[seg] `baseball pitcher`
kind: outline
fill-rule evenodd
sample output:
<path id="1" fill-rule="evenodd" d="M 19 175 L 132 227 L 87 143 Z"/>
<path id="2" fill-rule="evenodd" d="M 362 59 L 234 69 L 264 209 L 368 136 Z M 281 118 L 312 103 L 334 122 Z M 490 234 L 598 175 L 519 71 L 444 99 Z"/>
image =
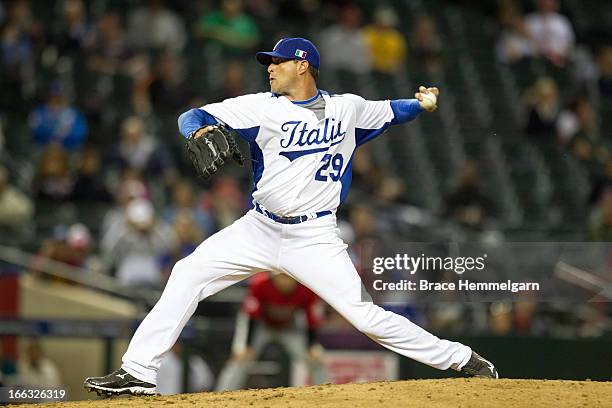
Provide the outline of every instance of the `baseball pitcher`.
<path id="1" fill-rule="evenodd" d="M 279 41 L 271 52 L 258 52 L 255 58 L 267 68 L 271 91 L 241 96 L 187 111 L 179 117 L 179 130 L 186 138 L 194 163 L 203 176 L 209 176 L 230 159 L 242 164 L 243 159 L 236 146 L 235 135 L 249 142 L 253 175 L 253 208 L 233 224 L 208 238 L 190 255 L 176 263 L 161 297 L 136 331 L 123 358 L 122 368 L 105 376 L 85 379 L 84 387 L 105 394 L 156 394 L 156 375 L 162 357 L 173 345 L 200 301 L 260 271 L 274 271 L 287 274 L 313 291 L 363 333 L 386 348 L 407 357 L 442 370 L 453 369 L 472 376 L 498 378 L 494 365 L 462 344 L 438 338 L 405 318 L 375 305 L 368 296 L 338 234 L 335 211 L 347 196 L 351 182 L 352 159 L 356 149 L 380 135 L 390 126 L 412 121 L 423 111 L 433 112 L 436 108 L 438 89 L 421 87 L 413 99 L 370 101 L 353 94 L 332 95 L 318 88 L 316 82 L 320 66 L 320 55 L 312 42 L 302 38 L 286 38 Z"/>

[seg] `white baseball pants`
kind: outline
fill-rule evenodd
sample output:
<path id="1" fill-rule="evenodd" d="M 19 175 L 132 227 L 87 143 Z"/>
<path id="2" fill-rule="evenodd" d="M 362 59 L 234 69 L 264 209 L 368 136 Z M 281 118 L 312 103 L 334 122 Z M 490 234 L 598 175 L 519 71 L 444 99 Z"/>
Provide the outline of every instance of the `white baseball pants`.
<path id="1" fill-rule="evenodd" d="M 260 271 L 277 271 L 286 273 L 312 290 L 360 331 L 383 346 L 402 355 L 439 369 L 460 368 L 467 363 L 471 355 L 471 349 L 463 344 L 440 339 L 403 317 L 362 299 L 362 282 L 347 253 L 346 246 L 339 237 L 335 214 L 296 224 L 280 224 L 255 211 L 251 210 L 239 220 L 205 240 L 192 254 L 176 263 L 161 297 L 136 331 L 123 358 L 123 369 L 138 379 L 156 384 L 156 375 L 163 355 L 172 347 L 200 301 Z"/>

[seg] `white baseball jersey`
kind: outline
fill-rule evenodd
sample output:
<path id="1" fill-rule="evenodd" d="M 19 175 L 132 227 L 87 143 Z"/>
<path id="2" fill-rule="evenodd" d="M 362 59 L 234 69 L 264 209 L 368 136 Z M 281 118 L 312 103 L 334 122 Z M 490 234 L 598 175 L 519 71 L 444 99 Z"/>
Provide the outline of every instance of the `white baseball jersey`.
<path id="1" fill-rule="evenodd" d="M 352 159 L 355 148 L 383 132 L 389 125 L 394 117 L 389 101 L 368 101 L 354 94 L 330 95 L 321 90 L 320 95 L 325 99 L 325 117 L 319 121 L 314 112 L 275 94 L 269 92 L 246 95 L 207 105 L 201 108 L 240 133 L 250 143 L 254 177 L 253 199 L 269 211 L 280 216 L 294 216 L 305 215 L 327 210 L 334 211 L 346 197 L 351 181 Z"/>
<path id="2" fill-rule="evenodd" d="M 460 368 L 467 364 L 472 354 L 471 349 L 463 344 L 440 339 L 401 316 L 386 310 L 372 303 L 346 250 L 347 246 L 339 236 L 335 214 L 310 218 L 294 224 L 279 223 L 261 211 L 250 210 L 247 214 L 229 226 L 209 237 L 191 254 L 176 263 L 160 299 L 138 328 L 123 358 L 123 369 L 140 380 L 155 384 L 163 355 L 171 348 L 200 301 L 260 271 L 286 273 L 309 288 L 367 336 L 392 351 L 440 369 Z M 204 106 L 202 109 L 236 130 L 250 143 L 254 174 L 254 202 L 278 216 L 302 216 L 324 211 L 334 211 L 346 196 L 351 179 L 351 160 L 356 147 L 382 133 L 395 117 L 389 101 L 372 102 L 351 94 L 332 96 L 322 93 L 325 102 L 325 117 L 319 120 L 315 112 L 269 92 L 243 96 Z"/>

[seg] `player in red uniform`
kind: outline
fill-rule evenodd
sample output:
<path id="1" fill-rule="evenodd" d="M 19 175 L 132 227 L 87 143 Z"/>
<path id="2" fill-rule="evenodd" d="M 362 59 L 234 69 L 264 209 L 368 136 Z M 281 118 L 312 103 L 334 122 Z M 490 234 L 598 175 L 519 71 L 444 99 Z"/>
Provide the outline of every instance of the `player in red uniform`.
<path id="1" fill-rule="evenodd" d="M 273 341 L 280 343 L 290 355 L 293 375 L 307 367 L 313 383 L 324 383 L 326 378 L 321 364 L 322 348 L 316 341 L 317 331 L 323 316 L 323 303 L 314 293 L 285 274 L 275 274 L 262 273 L 255 276 L 251 281 L 248 295 L 239 314 L 232 349 L 232 355 L 219 376 L 216 390 L 230 390 L 242 388 L 245 383 L 249 365 L 256 360 L 266 345 Z"/>

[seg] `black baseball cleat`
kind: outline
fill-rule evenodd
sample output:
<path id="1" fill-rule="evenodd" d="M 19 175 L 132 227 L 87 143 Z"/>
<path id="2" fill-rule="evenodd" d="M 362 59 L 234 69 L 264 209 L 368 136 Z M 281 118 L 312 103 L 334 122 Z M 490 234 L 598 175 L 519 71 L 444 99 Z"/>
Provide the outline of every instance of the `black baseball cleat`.
<path id="1" fill-rule="evenodd" d="M 498 373 L 495 367 L 492 363 L 475 352 L 472 351 L 472 354 L 468 362 L 460 371 L 470 376 L 478 378 L 487 378 L 498 379 L 499 377 Z"/>
<path id="2" fill-rule="evenodd" d="M 90 391 L 94 391 L 100 396 L 109 396 L 126 394 L 135 395 L 157 395 L 156 385 L 142 381 L 134 377 L 122 369 L 121 369 L 102 377 L 94 377 L 86 378 L 84 382 L 84 387 Z"/>

